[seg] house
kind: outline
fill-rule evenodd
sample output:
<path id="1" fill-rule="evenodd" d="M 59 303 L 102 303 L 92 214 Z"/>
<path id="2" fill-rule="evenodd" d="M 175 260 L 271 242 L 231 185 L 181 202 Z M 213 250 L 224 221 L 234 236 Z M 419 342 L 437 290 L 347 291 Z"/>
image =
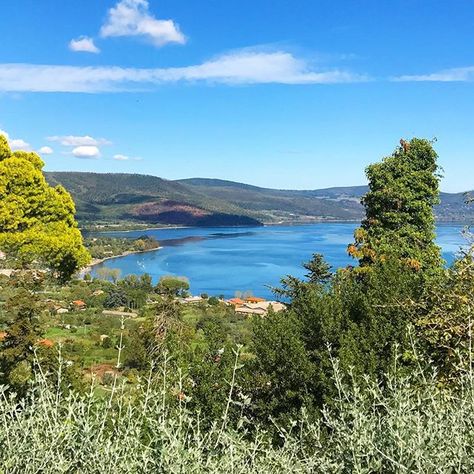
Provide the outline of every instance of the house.
<path id="1" fill-rule="evenodd" d="M 260 308 L 251 308 L 245 305 L 244 306 L 236 307 L 235 311 L 239 314 L 248 315 L 258 315 L 263 316 L 267 314 L 267 310 Z"/>
<path id="2" fill-rule="evenodd" d="M 263 298 L 256 297 L 252 296 L 245 298 L 245 302 L 248 303 L 259 303 L 267 301 Z"/>
<path id="3" fill-rule="evenodd" d="M 0 342 L 1 342 L 6 338 L 7 334 L 5 331 L 0 331 Z"/>
<path id="4" fill-rule="evenodd" d="M 54 346 L 54 342 L 52 340 L 48 339 L 42 339 L 38 340 L 38 345 L 40 345 L 44 347 L 50 348 Z"/>
<path id="5" fill-rule="evenodd" d="M 105 293 L 104 292 L 104 291 L 100 289 L 95 290 L 92 294 L 94 296 L 99 296 Z"/>
<path id="6" fill-rule="evenodd" d="M 229 304 L 237 307 L 242 305 L 245 304 L 245 301 L 239 298 L 233 298 L 229 300 L 228 301 Z"/>
<path id="7" fill-rule="evenodd" d="M 0 251 L 0 260 L 5 260 L 6 258 L 6 254 L 4 252 Z"/>
<path id="8" fill-rule="evenodd" d="M 279 302 L 275 301 L 264 301 L 266 300 L 256 303 L 245 303 L 235 308 L 236 313 L 249 315 L 253 314 L 262 316 L 266 315 L 271 308 L 274 312 L 278 312 L 282 311 L 286 309 L 285 305 Z"/>
<path id="9" fill-rule="evenodd" d="M 86 304 L 84 301 L 80 300 L 74 300 L 72 303 L 73 308 L 78 310 L 82 310 L 86 308 Z"/>
<path id="10" fill-rule="evenodd" d="M 186 304 L 189 303 L 199 303 L 203 301 L 203 298 L 200 296 L 188 296 L 190 297 L 183 298 L 179 300 L 181 302 Z"/>

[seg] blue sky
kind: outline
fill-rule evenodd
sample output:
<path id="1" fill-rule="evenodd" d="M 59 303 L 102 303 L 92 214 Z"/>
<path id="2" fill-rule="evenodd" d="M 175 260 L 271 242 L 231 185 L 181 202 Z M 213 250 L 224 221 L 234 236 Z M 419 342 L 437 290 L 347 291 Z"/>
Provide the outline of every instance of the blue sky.
<path id="1" fill-rule="evenodd" d="M 470 0 L 344 0 L 80 0 L 19 0 L 2 2 L 2 29 L 0 45 L 0 129 L 8 133 L 12 147 L 40 150 L 48 170 L 145 173 L 172 179 L 200 176 L 228 179 L 269 187 L 307 189 L 365 183 L 364 167 L 392 151 L 401 137 L 437 137 L 436 147 L 444 170 L 443 191 L 461 191 L 474 188 L 474 3 Z"/>

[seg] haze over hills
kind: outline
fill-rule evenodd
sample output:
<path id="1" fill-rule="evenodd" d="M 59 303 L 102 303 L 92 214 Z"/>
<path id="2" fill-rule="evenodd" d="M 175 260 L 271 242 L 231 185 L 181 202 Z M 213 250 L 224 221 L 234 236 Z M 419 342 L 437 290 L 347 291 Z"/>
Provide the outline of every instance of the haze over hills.
<path id="1" fill-rule="evenodd" d="M 265 224 L 317 222 L 323 220 L 359 220 L 364 214 L 359 200 L 367 191 L 367 186 L 340 187 L 312 190 L 282 190 L 263 188 L 246 184 L 217 179 L 195 178 L 172 181 L 153 176 L 133 174 L 105 174 L 78 172 L 50 172 L 45 175 L 51 185 L 62 184 L 72 195 L 76 203 L 79 222 L 116 222 L 122 220 L 163 224 L 208 226 L 255 225 Z M 436 207 L 436 215 L 440 221 L 470 222 L 474 217 L 474 210 L 465 204 L 465 193 L 441 193 L 441 204 Z"/>

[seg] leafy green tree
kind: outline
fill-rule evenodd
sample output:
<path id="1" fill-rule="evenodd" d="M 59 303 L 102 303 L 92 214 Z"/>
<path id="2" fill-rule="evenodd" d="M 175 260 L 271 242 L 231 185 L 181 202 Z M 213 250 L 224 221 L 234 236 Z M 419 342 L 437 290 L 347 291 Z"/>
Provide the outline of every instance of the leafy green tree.
<path id="1" fill-rule="evenodd" d="M 114 287 L 107 295 L 104 301 L 103 306 L 111 309 L 121 307 L 127 305 L 127 298 L 126 294 L 124 290 L 120 288 Z"/>
<path id="2" fill-rule="evenodd" d="M 82 237 L 74 218 L 75 207 L 71 197 L 62 186 L 52 187 L 48 185 L 42 172 L 44 164 L 38 155 L 32 152 L 17 151 L 12 152 L 5 137 L 0 134 L 0 247 L 9 257 L 13 257 L 21 268 L 38 261 L 49 268 L 64 280 L 70 278 L 73 273 L 88 263 L 90 257 L 83 245 Z"/>
<path id="3" fill-rule="evenodd" d="M 432 271 L 441 267 L 442 263 L 440 249 L 434 242 L 435 236 L 435 220 L 432 207 L 439 202 L 439 169 L 437 163 L 437 154 L 428 140 L 415 138 L 408 142 L 401 140 L 401 145 L 392 155 L 385 158 L 380 162 L 369 166 L 366 171 L 369 182 L 369 191 L 362 199 L 366 214 L 361 226 L 355 233 L 355 244 L 349 245 L 349 253 L 359 259 L 361 267 L 369 266 L 375 262 L 394 256 L 404 262 L 406 266 L 416 271 Z"/>
<path id="4" fill-rule="evenodd" d="M 331 267 L 325 262 L 324 257 L 320 254 L 313 254 L 311 260 L 303 264 L 303 266 L 308 272 L 305 276 L 307 280 L 302 280 L 298 278 L 288 275 L 281 280 L 281 288 L 273 288 L 274 293 L 278 296 L 285 298 L 294 299 L 301 297 L 309 290 L 325 286 L 332 278 Z"/>
<path id="5" fill-rule="evenodd" d="M 105 266 L 101 266 L 101 267 L 97 269 L 96 273 L 99 279 L 108 280 L 113 282 L 116 283 L 120 277 L 121 271 L 120 269 L 113 268 L 109 268 Z"/>
<path id="6" fill-rule="evenodd" d="M 302 337 L 303 325 L 293 313 L 271 313 L 264 319 L 255 319 L 252 340 L 252 350 L 255 355 L 255 360 L 247 365 L 247 389 L 252 395 L 254 402 L 254 416 L 264 420 L 271 416 L 281 422 L 288 421 L 292 418 L 296 418 L 302 408 L 312 406 L 315 393 L 315 367 L 311 362 L 310 357 Z"/>
<path id="7" fill-rule="evenodd" d="M 455 262 L 451 268 L 445 271 L 445 278 L 437 280 L 428 290 L 421 300 L 410 305 L 409 309 L 412 313 L 415 324 L 417 338 L 440 373 L 442 378 L 449 383 L 457 381 L 462 373 L 471 371 L 474 321 L 474 248 L 472 248 Z"/>
<path id="8" fill-rule="evenodd" d="M 160 280 L 156 287 L 156 291 L 160 294 L 167 296 L 173 296 L 182 297 L 186 296 L 190 287 L 189 283 L 185 277 L 162 276 Z"/>
<path id="9" fill-rule="evenodd" d="M 32 291 L 20 286 L 5 304 L 5 308 L 9 321 L 4 341 L 0 345 L 0 380 L 11 387 L 16 392 L 21 395 L 25 393 L 28 382 L 32 379 L 35 355 L 34 351 L 43 329 L 40 319 L 42 311 L 42 306 Z"/>
<path id="10" fill-rule="evenodd" d="M 442 262 L 439 249 L 435 244 L 433 206 L 437 201 L 439 176 L 436 161 L 437 156 L 429 141 L 414 139 L 409 143 L 403 142 L 393 155 L 368 168 L 369 191 L 363 200 L 367 215 L 355 236 L 357 242 L 349 247 L 349 253 L 360 260 L 360 267 L 343 269 L 333 275 L 321 256 L 316 255 L 304 266 L 308 271 L 304 280 L 289 276 L 282 279 L 282 288 L 275 293 L 290 300 L 289 312 L 260 320 L 254 330 L 254 342 L 256 358 L 254 372 L 263 378 L 255 395 L 263 413 L 275 415 L 293 411 L 303 406 L 321 405 L 332 401 L 334 393 L 329 347 L 344 371 L 351 370 L 358 381 L 364 383 L 364 376 L 381 377 L 390 370 L 395 348 L 408 355 L 404 361 L 409 362 L 410 347 L 406 337 L 408 325 L 414 320 L 409 306 L 419 301 L 424 293 L 442 274 Z"/>

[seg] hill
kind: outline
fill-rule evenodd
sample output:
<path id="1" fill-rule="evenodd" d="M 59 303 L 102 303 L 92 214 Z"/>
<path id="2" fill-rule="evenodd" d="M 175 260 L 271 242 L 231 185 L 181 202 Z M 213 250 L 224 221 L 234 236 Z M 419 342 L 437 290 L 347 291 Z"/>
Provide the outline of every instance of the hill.
<path id="1" fill-rule="evenodd" d="M 340 187 L 312 190 L 285 190 L 271 189 L 218 179 L 195 178 L 172 181 L 153 176 L 133 174 L 107 174 L 76 172 L 50 172 L 45 175 L 51 185 L 62 184 L 73 196 L 76 202 L 79 220 L 83 222 L 104 222 L 131 221 L 164 224 L 205 226 L 258 225 L 262 224 L 315 222 L 323 220 L 359 220 L 364 212 L 359 200 L 367 191 L 367 186 Z M 436 209 L 438 220 L 466 222 L 474 218 L 474 211 L 465 205 L 465 193 L 441 193 L 441 203 Z"/>

